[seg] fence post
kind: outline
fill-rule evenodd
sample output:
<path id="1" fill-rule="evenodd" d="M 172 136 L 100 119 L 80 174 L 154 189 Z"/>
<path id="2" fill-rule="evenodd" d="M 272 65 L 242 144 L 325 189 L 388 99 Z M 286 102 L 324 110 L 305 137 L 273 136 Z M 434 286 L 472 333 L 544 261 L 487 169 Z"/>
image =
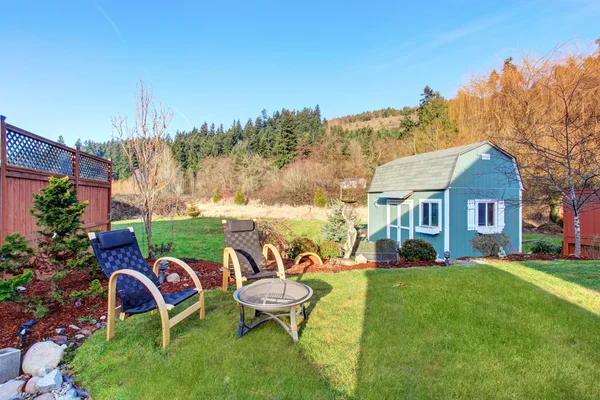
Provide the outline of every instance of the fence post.
<path id="1" fill-rule="evenodd" d="M 6 235 L 6 224 L 5 218 L 7 214 L 7 203 L 5 200 L 4 196 L 7 190 L 6 173 L 7 156 L 6 141 L 6 130 L 5 121 L 6 117 L 0 114 L 0 160 L 1 164 L 0 171 L 0 244 L 4 242 L 4 238 Z"/>
<path id="2" fill-rule="evenodd" d="M 73 170 L 74 174 L 75 182 L 75 189 L 78 196 L 77 196 L 79 199 L 79 190 L 78 192 L 79 187 L 80 167 L 79 168 L 80 162 L 80 150 L 79 146 L 76 146 L 76 150 L 74 160 Z"/>
<path id="3" fill-rule="evenodd" d="M 113 160 L 109 159 L 108 168 L 108 181 L 109 185 L 108 196 L 108 216 L 109 220 L 107 228 L 107 231 L 111 231 L 112 227 L 111 225 L 112 217 L 111 212 L 112 214 L 112 161 Z"/>

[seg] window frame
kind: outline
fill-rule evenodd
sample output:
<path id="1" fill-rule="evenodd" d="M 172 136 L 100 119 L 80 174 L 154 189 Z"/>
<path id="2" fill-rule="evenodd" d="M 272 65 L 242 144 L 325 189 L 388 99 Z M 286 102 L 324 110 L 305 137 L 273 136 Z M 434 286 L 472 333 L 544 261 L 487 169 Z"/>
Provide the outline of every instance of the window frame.
<path id="1" fill-rule="evenodd" d="M 500 224 L 500 212 L 505 212 L 503 206 L 501 211 L 500 203 L 504 201 L 497 199 L 475 199 L 474 202 L 475 209 L 474 212 L 474 228 L 478 233 L 487 234 L 500 233 L 504 231 L 505 221 L 503 225 Z M 490 203 L 494 204 L 494 225 L 487 225 L 488 213 L 488 206 L 486 205 L 485 216 L 486 221 L 486 225 L 479 225 L 479 208 L 480 204 L 486 204 L 490 204 Z"/>
<path id="2" fill-rule="evenodd" d="M 442 199 L 419 199 L 419 224 L 415 228 L 416 232 L 434 235 L 439 233 L 442 231 L 443 217 Z M 432 209 L 431 204 L 437 204 L 438 208 L 438 226 L 431 225 L 432 213 Z M 428 202 L 429 206 L 429 225 L 423 225 L 423 213 L 424 209 L 423 204 Z"/>

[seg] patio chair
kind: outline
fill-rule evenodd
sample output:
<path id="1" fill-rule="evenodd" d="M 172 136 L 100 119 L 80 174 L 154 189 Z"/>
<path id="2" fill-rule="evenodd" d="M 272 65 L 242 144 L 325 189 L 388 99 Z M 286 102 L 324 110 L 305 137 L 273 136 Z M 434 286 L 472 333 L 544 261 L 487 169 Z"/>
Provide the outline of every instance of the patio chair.
<path id="1" fill-rule="evenodd" d="M 132 228 L 106 232 L 88 233 L 96 257 L 104 273 L 109 280 L 108 297 L 107 342 L 113 339 L 116 313 L 120 313 L 119 318 L 124 321 L 131 315 L 159 311 L 162 325 L 162 348 L 166 347 L 170 341 L 170 329 L 199 309 L 200 319 L 204 318 L 205 309 L 204 304 L 204 296 L 201 284 L 195 272 L 183 261 L 170 257 L 163 257 L 156 260 L 152 269 L 148 265 L 143 257 Z M 160 284 L 157 277 L 159 272 L 159 263 L 163 260 L 177 264 L 187 272 L 193 281 L 195 288 L 186 289 L 177 293 L 163 294 L 159 291 Z M 170 319 L 167 312 L 179 304 L 196 295 L 198 296 L 198 301 Z M 116 292 L 118 292 L 121 300 L 121 305 L 116 307 Z"/>
<path id="2" fill-rule="evenodd" d="M 265 244 L 261 250 L 257 228 L 256 221 L 252 220 L 223 220 L 224 237 L 226 246 L 223 253 L 223 273 L 222 292 L 227 291 L 229 283 L 234 276 L 237 289 L 241 288 L 245 281 L 267 278 L 278 277 L 285 280 L 285 274 L 283 262 L 280 253 L 273 244 Z M 269 251 L 273 254 L 278 267 L 278 271 L 267 271 L 265 268 L 269 260 Z M 233 263 L 233 268 L 229 265 Z"/>

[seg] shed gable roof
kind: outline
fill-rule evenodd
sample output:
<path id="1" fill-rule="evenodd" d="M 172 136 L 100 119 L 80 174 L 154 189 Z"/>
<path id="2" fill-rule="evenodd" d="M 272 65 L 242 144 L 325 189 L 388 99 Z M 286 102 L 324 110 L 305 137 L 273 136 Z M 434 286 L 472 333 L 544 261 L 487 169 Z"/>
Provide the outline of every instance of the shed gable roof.
<path id="1" fill-rule="evenodd" d="M 400 158 L 377 167 L 375 171 L 369 187 L 368 192 L 380 192 L 394 190 L 410 190 L 414 191 L 435 190 L 444 190 L 450 186 L 456 163 L 459 156 L 465 153 L 487 144 L 512 157 L 501 149 L 491 143 L 486 141 L 418 155 Z"/>

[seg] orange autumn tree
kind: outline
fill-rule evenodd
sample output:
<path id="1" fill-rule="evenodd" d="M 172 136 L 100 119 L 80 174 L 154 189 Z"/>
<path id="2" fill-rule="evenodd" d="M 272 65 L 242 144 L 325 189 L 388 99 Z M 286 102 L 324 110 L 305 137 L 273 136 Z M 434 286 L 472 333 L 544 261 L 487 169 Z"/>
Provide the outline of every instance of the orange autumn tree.
<path id="1" fill-rule="evenodd" d="M 547 55 L 539 57 L 529 55 L 523 56 L 516 64 L 509 58 L 500 71 L 493 71 L 487 75 L 472 78 L 459 92 L 451 107 L 451 113 L 458 123 L 461 141 L 469 142 L 490 138 L 517 157 L 526 185 L 534 195 L 536 201 L 556 202 L 557 195 L 566 199 L 564 206 L 573 211 L 575 234 L 575 256 L 581 256 L 581 240 L 580 215 L 583 210 L 597 205 L 600 194 L 600 56 L 598 49 L 591 52 L 581 48 L 570 52 L 565 45 Z"/>

